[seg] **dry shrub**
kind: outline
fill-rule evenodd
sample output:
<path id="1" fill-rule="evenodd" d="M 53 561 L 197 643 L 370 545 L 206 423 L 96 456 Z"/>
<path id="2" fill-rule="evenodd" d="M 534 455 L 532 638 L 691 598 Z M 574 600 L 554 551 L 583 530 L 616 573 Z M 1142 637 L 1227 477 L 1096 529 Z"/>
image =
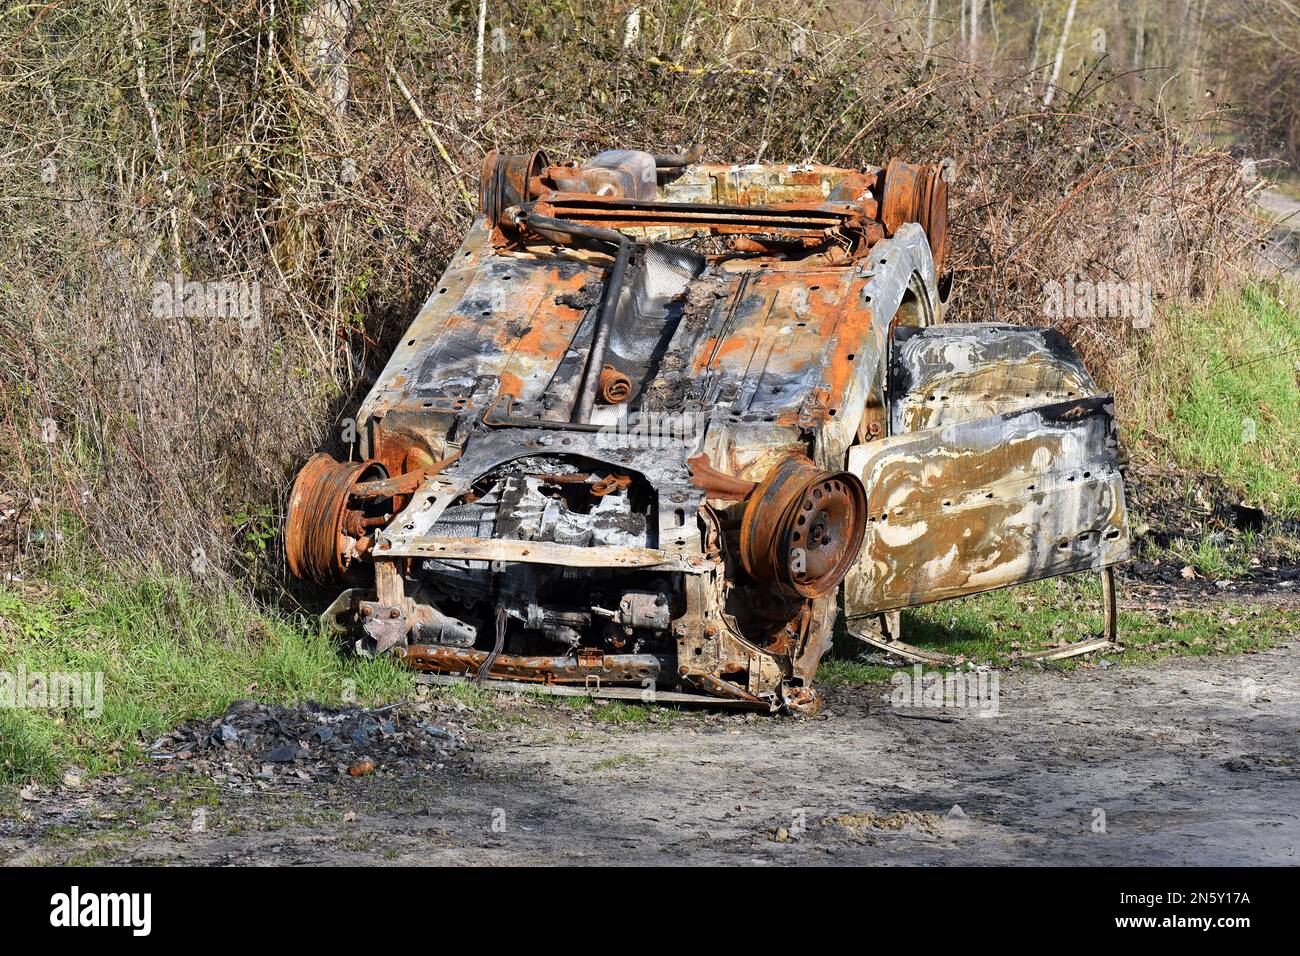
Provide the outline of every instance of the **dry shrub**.
<path id="1" fill-rule="evenodd" d="M 331 446 L 470 222 L 478 166 L 485 149 L 545 149 L 555 159 L 583 156 L 613 145 L 668 150 L 700 143 L 709 159 L 873 162 L 954 158 L 952 319 L 1043 323 L 1043 283 L 1069 276 L 1147 283 L 1170 301 L 1204 296 L 1235 266 L 1242 187 L 1235 162 L 1152 110 L 1123 105 L 1106 75 L 1087 76 L 1046 110 L 1014 71 L 969 67 L 934 53 L 927 64 L 883 21 L 831 27 L 822 9 L 733 0 L 640 4 L 640 33 L 630 40 L 625 11 L 587 0 L 491 0 L 481 102 L 475 99 L 475 3 L 372 0 L 351 20 L 344 0 L 206 0 L 91 0 L 20 8 L 0 22 L 0 100 L 8 132 L 3 187 L 0 415 L 8 496 L 24 526 L 45 530 L 38 549 L 24 533 L 16 543 L 35 558 L 93 553 L 115 561 L 213 569 L 267 585 L 278 580 L 277 530 L 291 474 L 312 449 Z M 260 282 L 261 321 L 157 314 L 153 287 L 176 280 Z M 1134 349 L 1120 321 L 1068 327 L 1103 377 Z"/>

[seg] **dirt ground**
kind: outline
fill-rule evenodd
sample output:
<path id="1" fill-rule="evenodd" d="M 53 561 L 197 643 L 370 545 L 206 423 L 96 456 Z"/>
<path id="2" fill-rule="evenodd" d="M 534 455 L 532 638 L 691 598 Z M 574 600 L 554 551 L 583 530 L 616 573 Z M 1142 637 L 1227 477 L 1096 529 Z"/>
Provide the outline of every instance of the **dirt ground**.
<path id="1" fill-rule="evenodd" d="M 999 714 L 981 718 L 971 711 L 895 710 L 882 697 L 888 686 L 829 689 L 827 711 L 809 721 L 711 713 L 672 714 L 631 725 L 602 723 L 593 710 L 500 694 L 498 726 L 469 731 L 467 746 L 446 763 L 412 774 L 381 767 L 370 776 L 215 785 L 201 774 L 155 769 L 25 801 L 21 816 L 0 821 L 0 861 L 7 863 L 364 864 L 748 863 L 767 864 L 1294 864 L 1300 861 L 1300 644 L 1239 657 L 1181 658 L 1146 667 L 1016 671 L 1001 676 Z"/>

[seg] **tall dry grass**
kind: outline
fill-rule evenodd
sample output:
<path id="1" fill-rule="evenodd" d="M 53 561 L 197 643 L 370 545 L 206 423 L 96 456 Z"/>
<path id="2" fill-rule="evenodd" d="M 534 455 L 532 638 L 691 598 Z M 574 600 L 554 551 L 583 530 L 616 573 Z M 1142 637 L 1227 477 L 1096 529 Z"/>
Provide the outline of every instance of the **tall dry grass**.
<path id="1" fill-rule="evenodd" d="M 476 96 L 476 3 L 376 0 L 72 0 L 10 9 L 0 21 L 0 107 L 5 137 L 0 174 L 0 447 L 4 447 L 0 557 L 38 563 L 89 554 L 125 564 L 155 562 L 270 587 L 279 579 L 276 534 L 290 477 L 307 454 L 336 437 L 470 222 L 478 163 L 486 149 L 546 149 L 553 158 L 581 157 L 613 145 L 668 150 L 699 143 L 711 160 L 810 160 L 855 165 L 901 156 L 918 162 L 954 158 L 951 319 L 1044 323 L 1042 284 L 1070 275 L 1148 284 L 1165 302 L 1202 298 L 1238 269 L 1249 231 L 1240 218 L 1244 183 L 1236 161 L 1199 138 L 1197 126 L 1124 101 L 1114 76 L 1079 76 L 1044 109 L 1040 78 L 1004 65 L 967 66 L 936 48 L 926 62 L 886 22 L 831 19 L 823 8 L 744 0 L 676 0 L 641 5 L 638 29 L 629 30 L 626 9 L 588 0 L 490 0 L 480 98 Z M 157 314 L 154 283 L 184 280 L 259 282 L 261 322 Z M 1065 323 L 1105 382 L 1120 388 L 1142 343 L 1112 321 Z"/>

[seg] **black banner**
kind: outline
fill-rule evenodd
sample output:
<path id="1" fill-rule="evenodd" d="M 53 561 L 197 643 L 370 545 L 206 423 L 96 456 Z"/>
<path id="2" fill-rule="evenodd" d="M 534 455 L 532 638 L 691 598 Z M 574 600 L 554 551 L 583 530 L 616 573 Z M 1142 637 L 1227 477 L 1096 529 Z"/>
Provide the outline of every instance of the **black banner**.
<path id="1" fill-rule="evenodd" d="M 724 916 L 770 907 L 773 888 L 784 885 L 776 910 L 801 923 L 842 924 L 847 932 L 872 935 L 881 926 L 919 917 L 950 920 L 970 937 L 1040 929 L 1070 941 L 1109 938 L 1171 939 L 1182 945 L 1195 935 L 1222 945 L 1256 929 L 1284 929 L 1283 907 L 1293 908 L 1290 871 L 1257 869 L 979 869 L 951 868 L 842 870 L 816 867 L 777 875 L 764 868 L 733 869 L 724 874 L 670 874 L 661 868 L 638 873 L 572 869 L 562 874 L 540 869 L 292 868 L 234 869 L 138 868 L 128 869 L 0 869 L 0 915 L 11 938 L 76 936 L 81 943 L 98 936 L 129 946 L 157 941 L 339 943 L 354 939 L 367 942 L 404 921 L 415 931 L 429 923 L 481 920 L 494 908 L 516 915 L 538 906 L 579 922 L 593 905 L 603 914 L 591 928 L 606 936 L 609 916 L 624 911 L 614 922 L 631 927 L 648 916 L 657 927 L 717 931 Z M 538 929 L 526 919 L 490 919 L 494 943 L 504 937 L 536 942 Z"/>

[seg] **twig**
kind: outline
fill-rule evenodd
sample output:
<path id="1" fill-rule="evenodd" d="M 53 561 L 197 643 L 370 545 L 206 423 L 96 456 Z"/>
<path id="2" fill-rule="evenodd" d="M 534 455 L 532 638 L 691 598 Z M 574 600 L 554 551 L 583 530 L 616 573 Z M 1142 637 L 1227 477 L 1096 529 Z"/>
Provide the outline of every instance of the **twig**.
<path id="1" fill-rule="evenodd" d="M 143 50 L 143 29 L 133 4 L 128 2 L 126 8 L 132 31 L 135 54 L 136 78 L 139 93 L 148 117 L 154 151 L 164 189 L 171 226 L 175 274 L 182 275 L 182 259 L 179 223 L 174 194 L 170 181 L 170 174 L 163 153 L 156 110 L 147 89 Z"/>
<path id="2" fill-rule="evenodd" d="M 384 62 L 387 71 L 396 84 L 407 104 L 420 123 L 444 161 L 452 172 L 457 187 L 467 207 L 471 212 L 475 211 L 475 204 L 459 175 L 459 171 L 442 141 L 402 78 L 389 60 L 385 55 Z"/>

